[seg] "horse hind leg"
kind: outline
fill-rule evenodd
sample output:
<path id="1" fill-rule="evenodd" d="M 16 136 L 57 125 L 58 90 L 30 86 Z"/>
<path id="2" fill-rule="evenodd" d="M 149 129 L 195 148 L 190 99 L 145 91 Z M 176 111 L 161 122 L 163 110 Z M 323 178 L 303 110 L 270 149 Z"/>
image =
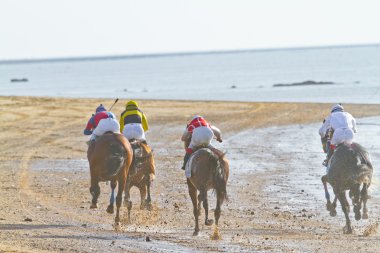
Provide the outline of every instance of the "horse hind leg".
<path id="1" fill-rule="evenodd" d="M 120 177 L 118 181 L 118 190 L 116 198 L 116 209 L 115 224 L 115 228 L 116 230 L 120 230 L 121 226 L 120 219 L 120 208 L 122 204 L 122 196 L 125 185 L 125 176 L 120 175 Z"/>
<path id="2" fill-rule="evenodd" d="M 126 206 L 128 210 L 128 221 L 130 222 L 131 220 L 130 215 L 132 207 L 132 201 L 130 199 L 131 180 L 128 175 L 128 177 L 125 184 L 125 193 L 124 202 L 124 206 Z"/>
<path id="3" fill-rule="evenodd" d="M 326 205 L 326 209 L 331 212 L 330 213 L 331 216 L 335 216 L 336 215 L 336 211 L 335 211 L 335 215 L 332 215 L 334 212 L 336 206 L 334 207 L 330 200 L 330 195 L 328 191 L 327 184 L 327 175 L 323 175 L 325 176 L 322 176 L 321 180 L 323 184 L 325 193 L 325 197 L 327 202 Z M 337 197 L 336 196 L 334 200 L 335 204 L 336 204 Z"/>
<path id="4" fill-rule="evenodd" d="M 198 194 L 198 206 L 197 204 L 198 212 L 198 216 L 201 216 L 202 208 L 201 210 L 202 198 L 201 194 Z"/>
<path id="5" fill-rule="evenodd" d="M 343 233 L 346 234 L 352 234 L 352 231 L 351 222 L 349 218 L 349 207 L 348 202 L 346 198 L 345 192 L 343 191 L 342 191 L 338 193 L 338 197 L 340 204 L 341 202 L 342 210 L 344 213 L 346 221 L 346 225 L 343 229 Z"/>
<path id="6" fill-rule="evenodd" d="M 350 194 L 352 197 L 353 209 L 355 214 L 355 218 L 356 220 L 360 220 L 361 218 L 361 206 L 360 189 L 360 185 L 356 185 L 350 190 Z"/>
<path id="7" fill-rule="evenodd" d="M 147 203 L 146 198 L 145 200 L 147 194 L 146 185 L 144 182 L 143 184 L 139 185 L 139 188 L 138 186 L 140 193 L 140 210 L 144 210 L 147 206 Z"/>
<path id="8" fill-rule="evenodd" d="M 217 192 L 217 202 L 216 207 L 214 212 L 215 220 L 215 225 L 213 235 L 211 237 L 212 240 L 217 240 L 221 239 L 221 237 L 218 226 L 220 216 L 221 212 L 221 194 Z"/>
<path id="9" fill-rule="evenodd" d="M 201 198 L 203 202 L 203 206 L 205 211 L 205 225 L 209 226 L 213 224 L 214 221 L 212 219 L 208 219 L 208 213 L 209 209 L 208 208 L 208 204 L 207 191 L 203 190 L 200 193 Z"/>
<path id="10" fill-rule="evenodd" d="M 195 220 L 195 227 L 194 231 L 193 236 L 197 236 L 198 235 L 200 230 L 199 229 L 199 219 L 198 215 L 197 198 L 197 190 L 192 184 L 189 180 L 188 178 L 187 181 L 189 194 L 191 198 L 193 206 L 193 212 Z"/>
<path id="11" fill-rule="evenodd" d="M 90 192 L 92 196 L 92 202 L 90 208 L 93 209 L 98 207 L 97 202 L 98 198 L 100 194 L 100 190 L 99 183 L 97 182 L 93 182 L 91 183 Z"/>
<path id="12" fill-rule="evenodd" d="M 146 185 L 147 193 L 146 206 L 149 212 L 150 211 L 154 208 L 153 207 L 151 201 L 151 190 L 150 192 L 151 186 L 151 178 L 152 177 L 148 176 L 146 178 Z"/>
<path id="13" fill-rule="evenodd" d="M 107 210 L 107 213 L 113 214 L 114 212 L 114 205 L 115 199 L 114 192 L 117 185 L 117 181 L 115 180 L 113 181 L 111 181 L 111 193 L 110 202 L 109 207 L 108 205 L 106 212 Z"/>
<path id="14" fill-rule="evenodd" d="M 368 184 L 364 183 L 361 191 L 361 200 L 363 203 L 363 214 L 362 218 L 364 219 L 368 219 L 368 216 L 367 201 L 369 197 L 368 194 Z"/>

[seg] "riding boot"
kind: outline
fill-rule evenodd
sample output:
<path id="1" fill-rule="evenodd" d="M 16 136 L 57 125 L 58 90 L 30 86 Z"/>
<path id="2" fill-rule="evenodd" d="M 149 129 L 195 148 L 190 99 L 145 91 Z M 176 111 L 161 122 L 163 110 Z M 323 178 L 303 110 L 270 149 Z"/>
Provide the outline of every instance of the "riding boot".
<path id="1" fill-rule="evenodd" d="M 185 156 L 184 157 L 184 162 L 182 167 L 181 168 L 182 170 L 186 170 L 185 169 L 186 164 L 189 159 L 191 155 L 190 153 L 186 152 Z"/>
<path id="2" fill-rule="evenodd" d="M 322 166 L 323 164 L 326 168 L 327 166 L 329 161 L 333 153 L 333 150 L 331 149 L 329 149 L 327 153 L 326 159 L 323 161 Z"/>

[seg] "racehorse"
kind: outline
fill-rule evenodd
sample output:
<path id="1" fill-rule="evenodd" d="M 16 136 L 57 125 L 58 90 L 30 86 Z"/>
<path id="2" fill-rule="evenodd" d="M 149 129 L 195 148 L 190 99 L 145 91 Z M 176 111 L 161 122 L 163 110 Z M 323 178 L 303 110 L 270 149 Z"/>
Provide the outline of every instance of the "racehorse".
<path id="1" fill-rule="evenodd" d="M 358 143 L 354 143 L 349 146 L 345 144 L 338 145 L 329 162 L 327 175 L 322 177 L 322 181 L 324 185 L 327 202 L 326 206 L 331 216 L 336 216 L 336 203 L 338 199 L 341 204 L 346 220 L 346 224 L 342 231 L 346 234 L 351 234 L 352 232 L 351 222 L 349 216 L 350 209 L 345 192 L 349 189 L 349 195 L 352 200 L 356 220 L 364 219 L 368 219 L 367 199 L 369 198 L 368 193 L 368 187 L 370 186 L 372 178 L 373 168 L 368 152 Z M 331 203 L 329 193 L 327 189 L 327 182 L 330 183 L 333 188 L 335 196 L 333 203 Z M 361 208 L 363 211 L 363 215 L 361 215 Z"/>
<path id="2" fill-rule="evenodd" d="M 90 192 L 92 196 L 92 203 L 90 208 L 97 208 L 97 202 L 100 192 L 99 182 L 104 181 L 110 181 L 112 191 L 110 199 L 110 203 L 107 209 L 108 213 L 114 213 L 114 190 L 118 184 L 118 190 L 116 198 L 116 208 L 117 206 L 115 221 L 115 227 L 117 230 L 120 226 L 120 218 L 119 211 L 122 201 L 122 196 L 126 180 L 132 161 L 132 151 L 131 146 L 126 138 L 122 135 L 117 133 L 107 132 L 96 140 L 96 142 L 90 144 L 87 153 L 90 168 L 91 182 Z"/>
<path id="3" fill-rule="evenodd" d="M 194 152 L 188 161 L 188 165 L 192 176 L 187 178 L 188 189 L 193 205 L 193 212 L 195 219 L 195 229 L 193 235 L 195 236 L 199 234 L 199 224 L 198 220 L 201 212 L 201 205 L 202 201 L 205 212 L 205 225 L 209 226 L 213 224 L 213 220 L 208 218 L 208 206 L 207 191 L 211 189 L 215 190 L 217 199 L 215 213 L 214 211 L 215 223 L 215 227 L 212 239 L 219 239 L 220 237 L 218 227 L 218 223 L 220 216 L 222 202 L 227 199 L 227 192 L 226 187 L 229 174 L 229 163 L 225 156 L 225 154 L 220 151 L 213 148 L 212 150 L 208 148 L 201 148 Z M 197 191 L 199 191 L 198 199 L 197 196 Z"/>
<path id="4" fill-rule="evenodd" d="M 130 191 L 131 187 L 135 186 L 139 189 L 141 198 L 140 209 L 144 209 L 146 207 L 149 211 L 152 210 L 150 187 L 152 182 L 155 178 L 155 166 L 153 154 L 153 150 L 144 142 L 136 140 L 130 140 L 133 152 L 133 159 L 130 171 L 127 178 L 125 190 L 124 204 L 128 209 L 128 217 L 130 221 L 130 214 L 132 206 L 132 202 L 130 200 Z"/>

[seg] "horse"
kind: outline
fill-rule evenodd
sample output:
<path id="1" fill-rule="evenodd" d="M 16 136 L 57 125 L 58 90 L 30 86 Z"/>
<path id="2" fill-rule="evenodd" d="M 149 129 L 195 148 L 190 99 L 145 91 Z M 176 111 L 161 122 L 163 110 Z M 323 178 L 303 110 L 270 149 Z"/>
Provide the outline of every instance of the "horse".
<path id="1" fill-rule="evenodd" d="M 110 132 L 107 132 L 89 145 L 87 153 L 87 156 L 89 163 L 91 179 L 91 183 L 90 192 L 92 196 L 92 203 L 90 207 L 92 209 L 98 207 L 97 202 L 100 192 L 99 182 L 105 181 L 109 181 L 111 182 L 110 186 L 112 191 L 110 199 L 110 203 L 106 211 L 111 214 L 114 213 L 114 190 L 118 184 L 118 190 L 116 198 L 116 207 L 117 207 L 115 219 L 115 227 L 117 230 L 120 226 L 120 217 L 119 212 L 122 202 L 122 196 L 126 180 L 132 161 L 132 151 L 131 146 L 127 139 L 122 134 Z"/>
<path id="2" fill-rule="evenodd" d="M 346 219 L 346 224 L 343 230 L 343 234 L 351 234 L 352 232 L 351 222 L 349 216 L 350 209 L 345 192 L 349 189 L 349 196 L 352 200 L 356 220 L 364 219 L 368 219 L 367 199 L 369 199 L 368 190 L 371 183 L 373 171 L 373 167 L 368 153 L 364 147 L 357 143 L 354 143 L 350 145 L 342 144 L 338 145 L 329 162 L 328 170 L 327 174 L 322 177 L 322 181 L 325 189 L 325 195 L 327 202 L 326 206 L 331 216 L 336 216 L 336 202 L 339 200 Z M 327 187 L 327 181 L 332 186 L 335 196 L 333 203 L 331 203 L 329 193 Z M 363 212 L 361 216 L 361 208 Z"/>
<path id="3" fill-rule="evenodd" d="M 191 177 L 187 178 L 188 191 L 192 201 L 193 207 L 193 212 L 195 219 L 195 227 L 193 235 L 196 236 L 199 234 L 199 222 L 198 220 L 201 213 L 201 205 L 202 201 L 205 212 L 205 225 L 210 226 L 213 224 L 213 220 L 208 218 L 208 203 L 207 194 L 208 190 L 213 189 L 216 193 L 217 200 L 214 214 L 215 220 L 215 227 L 212 239 L 218 239 L 220 238 L 218 226 L 221 210 L 221 206 L 224 201 L 228 199 L 226 186 L 229 174 L 229 163 L 225 156 L 225 153 L 213 148 L 200 148 L 192 154 L 187 165 L 191 172 Z M 199 190 L 199 196 L 196 195 Z"/>
<path id="4" fill-rule="evenodd" d="M 132 202 L 130 200 L 130 190 L 134 185 L 139 189 L 141 198 L 140 209 L 142 210 L 146 207 L 150 212 L 152 209 L 150 189 L 151 184 L 155 178 L 155 164 L 153 154 L 153 150 L 143 141 L 134 140 L 130 140 L 133 152 L 133 158 L 131 168 L 126 181 L 124 204 L 128 209 L 128 217 L 130 221 L 130 214 L 132 206 Z"/>

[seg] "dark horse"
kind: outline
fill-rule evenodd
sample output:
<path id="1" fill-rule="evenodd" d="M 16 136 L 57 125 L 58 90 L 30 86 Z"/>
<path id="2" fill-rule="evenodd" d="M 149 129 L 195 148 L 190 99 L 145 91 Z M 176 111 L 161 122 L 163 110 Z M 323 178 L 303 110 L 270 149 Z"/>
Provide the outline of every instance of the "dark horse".
<path id="1" fill-rule="evenodd" d="M 140 209 L 144 209 L 146 207 L 149 211 L 152 210 L 151 198 L 150 191 L 150 187 L 152 182 L 155 178 L 155 165 L 152 150 L 145 142 L 134 140 L 130 141 L 132 147 L 133 153 L 133 159 L 130 171 L 127 178 L 125 190 L 124 204 L 128 209 L 128 217 L 130 221 L 130 214 L 132 206 L 132 202 L 130 200 L 130 190 L 132 186 L 136 186 L 139 189 L 141 198 Z"/>
<path id="2" fill-rule="evenodd" d="M 114 191 L 118 183 L 118 190 L 116 198 L 116 206 L 117 208 L 115 220 L 115 227 L 116 229 L 120 227 L 120 220 L 119 211 L 122 201 L 122 196 L 129 169 L 132 162 L 132 149 L 127 139 L 122 135 L 117 133 L 107 132 L 96 140 L 96 142 L 89 145 L 87 156 L 89 161 L 91 178 L 91 183 L 90 192 L 92 196 L 92 203 L 90 208 L 97 208 L 97 202 L 100 192 L 99 182 L 104 181 L 110 181 L 112 191 L 109 205 L 107 209 L 108 214 L 114 212 Z"/>
<path id="3" fill-rule="evenodd" d="M 349 146 L 342 144 L 338 145 L 331 158 L 329 164 L 328 174 L 322 177 L 322 181 L 324 185 L 327 202 L 326 206 L 331 216 L 336 216 L 336 203 L 338 199 L 341 204 L 346 220 L 346 224 L 342 231 L 346 234 L 352 234 L 352 229 L 349 214 L 350 209 L 345 192 L 349 189 L 349 195 L 352 200 L 356 220 L 364 219 L 368 219 L 368 210 L 366 204 L 369 197 L 368 194 L 368 187 L 370 186 L 372 177 L 373 169 L 368 153 L 359 143 L 354 143 Z M 333 203 L 331 203 L 329 194 L 327 188 L 327 182 L 330 183 L 333 188 L 335 196 Z M 363 215 L 361 215 L 362 203 L 363 205 Z"/>
<path id="4" fill-rule="evenodd" d="M 220 216 L 222 202 L 227 199 L 227 192 L 226 187 L 229 174 L 229 165 L 228 161 L 225 157 L 225 154 L 220 151 L 215 149 L 211 150 L 207 148 L 201 148 L 192 154 L 192 156 L 189 161 L 189 165 L 191 170 L 191 177 L 187 179 L 188 190 L 192 201 L 195 220 L 195 230 L 193 235 L 199 235 L 199 224 L 198 220 L 201 213 L 201 205 L 202 201 L 205 212 L 205 225 L 209 226 L 213 224 L 213 220 L 208 218 L 208 206 L 207 191 L 211 189 L 215 190 L 217 199 L 216 208 L 214 213 L 215 219 L 215 230 L 212 239 L 219 239 L 220 237 L 218 229 L 218 223 Z M 199 194 L 197 198 L 197 191 L 199 191 Z"/>

